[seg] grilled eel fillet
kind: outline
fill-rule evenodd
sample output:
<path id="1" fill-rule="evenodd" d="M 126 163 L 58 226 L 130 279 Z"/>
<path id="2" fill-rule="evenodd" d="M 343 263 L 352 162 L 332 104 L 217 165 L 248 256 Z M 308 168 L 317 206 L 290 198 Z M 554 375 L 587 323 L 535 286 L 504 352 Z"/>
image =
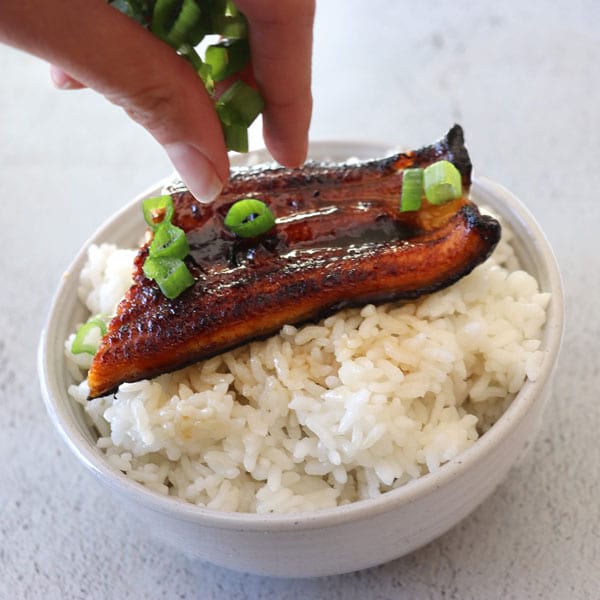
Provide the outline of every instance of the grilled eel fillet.
<path id="1" fill-rule="evenodd" d="M 397 299 L 412 299 L 450 285 L 487 258 L 500 238 L 500 226 L 493 218 L 480 215 L 476 207 L 464 197 L 441 206 L 425 205 L 419 212 L 399 213 L 399 201 L 403 168 L 425 166 L 443 158 L 452 161 L 461 172 L 465 195 L 470 187 L 471 166 L 460 127 L 455 125 L 441 141 L 420 150 L 397 154 L 389 158 L 357 164 L 308 163 L 300 170 L 263 166 L 235 172 L 218 200 L 210 206 L 199 205 L 188 191 L 173 192 L 175 211 L 173 222 L 185 230 L 191 250 L 186 262 L 197 282 L 173 301 L 166 298 L 141 270 L 148 253 L 149 240 L 141 248 L 134 262 L 134 283 L 121 302 L 96 355 L 88 375 L 91 398 L 114 392 L 121 383 L 135 381 L 167 372 L 277 332 L 284 324 L 311 321 L 346 306 Z M 276 228 L 257 239 L 239 239 L 223 226 L 224 217 L 233 202 L 248 196 L 266 201 L 276 217 Z"/>

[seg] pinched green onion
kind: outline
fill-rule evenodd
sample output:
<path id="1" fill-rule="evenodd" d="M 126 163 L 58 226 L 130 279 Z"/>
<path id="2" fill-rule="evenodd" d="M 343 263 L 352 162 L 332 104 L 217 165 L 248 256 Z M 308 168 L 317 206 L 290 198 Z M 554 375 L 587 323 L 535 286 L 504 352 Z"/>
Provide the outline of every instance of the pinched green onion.
<path id="1" fill-rule="evenodd" d="M 275 224 L 275 219 L 271 211 L 265 203 L 259 200 L 251 198 L 247 198 L 235 202 L 230 208 L 225 218 L 224 223 L 230 230 L 240 237 L 247 238 L 255 237 L 265 233 L 272 229 Z"/>
<path id="2" fill-rule="evenodd" d="M 211 66 L 203 61 L 192 45 L 188 44 L 182 44 L 178 49 L 179 54 L 187 59 L 192 65 L 201 79 L 209 94 L 213 94 L 214 90 L 214 79 L 212 75 L 212 70 Z"/>
<path id="3" fill-rule="evenodd" d="M 238 9 L 234 2 L 231 0 L 225 0 L 223 12 L 226 16 L 236 16 L 240 14 Z"/>
<path id="4" fill-rule="evenodd" d="M 195 280 L 184 262 L 179 258 L 155 258 L 148 256 L 143 267 L 143 271 L 146 277 L 155 281 L 164 295 L 170 299 L 174 299 L 189 287 L 193 285 Z"/>
<path id="5" fill-rule="evenodd" d="M 189 39 L 191 33 L 197 28 L 201 21 L 202 12 L 195 0 L 183 0 L 182 6 L 170 30 L 167 35 L 167 40 L 174 48 L 178 48 Z"/>
<path id="6" fill-rule="evenodd" d="M 151 26 L 150 28 L 152 32 L 163 40 L 168 42 L 168 34 L 174 22 L 181 4 L 181 0 L 156 0 L 152 13 Z"/>
<path id="7" fill-rule="evenodd" d="M 420 210 L 423 192 L 423 169 L 419 168 L 411 168 L 403 171 L 400 208 L 401 212 L 415 211 Z"/>
<path id="8" fill-rule="evenodd" d="M 144 200 L 142 205 L 144 218 L 146 222 L 152 230 L 156 230 L 162 221 L 170 223 L 174 213 L 174 208 L 172 199 L 170 195 L 165 195 L 163 196 L 155 197 Z"/>
<path id="9" fill-rule="evenodd" d="M 149 248 L 149 255 L 153 258 L 177 258 L 182 259 L 189 254 L 189 246 L 184 230 L 171 224 L 170 222 L 164 221 L 155 230 L 154 236 Z"/>
<path id="10" fill-rule="evenodd" d="M 107 327 L 105 322 L 101 316 L 98 315 L 91 318 L 77 330 L 75 337 L 72 343 L 71 350 L 72 354 L 79 354 L 86 353 L 91 355 L 95 355 L 98 349 L 100 340 L 107 332 Z"/>
<path id="11" fill-rule="evenodd" d="M 216 106 L 218 115 L 224 123 L 230 125 L 243 125 L 247 127 L 254 121 L 264 108 L 264 101 L 258 92 L 254 89 L 240 80 L 238 80 L 224 92 L 217 102 Z"/>
<path id="12" fill-rule="evenodd" d="M 453 164 L 446 160 L 442 160 L 432 164 L 424 169 L 424 187 L 427 200 L 432 204 L 439 205 L 454 199 L 460 198 L 462 194 L 462 184 L 461 175 L 457 168 Z"/>
<path id="13" fill-rule="evenodd" d="M 214 101 L 221 124 L 228 149 L 243 152 L 248 152 L 247 131 L 242 131 L 242 125 L 246 130 L 265 106 L 258 92 L 244 84 L 233 85 L 218 101 L 215 97 L 215 81 L 221 81 L 238 72 L 249 62 L 248 27 L 247 19 L 231 0 L 106 0 L 110 5 L 132 18 L 175 49 L 178 54 L 190 62 Z M 195 49 L 206 35 L 217 34 L 223 38 L 220 43 L 207 48 L 204 62 Z"/>
<path id="14" fill-rule="evenodd" d="M 249 144 L 247 127 L 243 125 L 229 124 L 222 122 L 222 128 L 227 148 L 230 150 L 242 153 L 248 152 L 248 146 Z"/>
<path id="15" fill-rule="evenodd" d="M 242 39 L 247 38 L 248 34 L 247 22 L 244 16 L 239 13 L 235 15 L 217 14 L 212 15 L 211 24 L 214 32 L 223 37 L 233 39 Z"/>
<path id="16" fill-rule="evenodd" d="M 239 152 L 248 152 L 248 136 L 247 129 L 260 113 L 265 105 L 262 97 L 253 88 L 238 80 L 222 95 L 216 104 L 216 110 L 221 122 L 227 148 Z"/>
<path id="17" fill-rule="evenodd" d="M 249 62 L 250 56 L 248 41 L 245 39 L 236 39 L 234 40 L 227 40 L 210 46 L 206 49 L 205 58 L 206 64 L 210 65 L 213 79 L 218 82 L 223 80 L 240 70 Z"/>
<path id="18" fill-rule="evenodd" d="M 203 63 L 197 71 L 198 74 L 205 86 L 210 95 L 214 94 L 215 84 L 212 74 L 212 70 L 209 64 Z"/>
<path id="19" fill-rule="evenodd" d="M 186 58 L 192 65 L 198 73 L 205 63 L 204 63 L 192 44 L 186 43 L 182 43 L 178 50 L 179 54 Z"/>
<path id="20" fill-rule="evenodd" d="M 203 37 L 206 29 L 206 24 L 202 22 L 202 11 L 195 0 L 157 0 L 154 6 L 152 14 L 151 31 L 174 48 L 178 49 L 182 44 L 191 42 Z"/>

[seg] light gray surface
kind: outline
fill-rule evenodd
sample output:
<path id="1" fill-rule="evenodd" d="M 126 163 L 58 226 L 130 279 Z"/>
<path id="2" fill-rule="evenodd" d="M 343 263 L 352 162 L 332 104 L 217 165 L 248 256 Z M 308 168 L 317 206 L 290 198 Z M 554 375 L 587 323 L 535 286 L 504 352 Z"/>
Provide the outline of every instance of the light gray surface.
<path id="1" fill-rule="evenodd" d="M 85 474 L 52 429 L 43 409 L 35 375 L 36 346 L 48 302 L 65 266 L 88 235 L 115 209 L 171 169 L 158 146 L 118 110 L 89 92 L 59 93 L 50 89 L 44 64 L 11 50 L 0 48 L 3 88 L 0 97 L 0 174 L 4 214 L 0 250 L 0 405 L 4 414 L 0 427 L 0 598 L 436 598 L 598 598 L 600 594 L 600 463 L 598 373 L 600 283 L 598 277 L 600 210 L 600 2 L 473 3 L 465 1 L 425 3 L 321 0 L 316 29 L 314 81 L 315 110 L 312 129 L 313 138 L 377 139 L 412 146 L 432 141 L 456 120 L 464 126 L 476 170 L 504 183 L 528 204 L 553 243 L 564 276 L 568 314 L 562 357 L 552 401 L 536 446 L 498 491 L 457 528 L 410 556 L 364 572 L 315 580 L 274 580 L 239 574 L 194 562 L 153 541 L 123 514 L 119 506 Z"/>

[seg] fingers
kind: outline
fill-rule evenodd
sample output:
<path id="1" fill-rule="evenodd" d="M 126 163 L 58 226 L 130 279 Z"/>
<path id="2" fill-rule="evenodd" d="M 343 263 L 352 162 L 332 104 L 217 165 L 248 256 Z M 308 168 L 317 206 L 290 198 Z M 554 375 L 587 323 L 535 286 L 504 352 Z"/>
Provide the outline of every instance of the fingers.
<path id="1" fill-rule="evenodd" d="M 208 94 L 193 68 L 167 45 L 101 0 L 3 0 L 3 14 L 0 23 L 0 39 L 47 60 L 59 68 L 53 71 L 61 86 L 83 85 L 99 91 L 147 129 L 164 147 L 172 161 L 191 190 L 198 199 L 209 201 L 217 195 L 230 172 L 221 127 Z"/>
<path id="2" fill-rule="evenodd" d="M 312 36 L 315 7 L 315 0 L 237 0 L 236 4 L 249 20 L 251 54 L 255 78 L 266 103 L 263 119 L 265 143 L 276 160 L 287 166 L 300 166 L 305 159 L 308 141 L 308 131 L 312 110 L 311 81 Z"/>
<path id="3" fill-rule="evenodd" d="M 162 144 L 176 167 L 196 197 L 208 201 L 217 194 L 228 177 L 228 161 L 221 128 L 210 98 L 194 70 L 167 45 L 101 0 L 3 0 L 3 14 L 0 23 L 0 39 L 54 63 L 51 76 L 57 86 L 64 89 L 93 88 L 124 109 Z M 312 31 L 315 7 L 315 0 L 237 0 L 238 7 L 248 16 L 254 75 L 266 102 L 263 120 L 265 142 L 276 160 L 287 166 L 298 166 L 305 160 L 312 105 L 310 86 L 311 73 Z"/>

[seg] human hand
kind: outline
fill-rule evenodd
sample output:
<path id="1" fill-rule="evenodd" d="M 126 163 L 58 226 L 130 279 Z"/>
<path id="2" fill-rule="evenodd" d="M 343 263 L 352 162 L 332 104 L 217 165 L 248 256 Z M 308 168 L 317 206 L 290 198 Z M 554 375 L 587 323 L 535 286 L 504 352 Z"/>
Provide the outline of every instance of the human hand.
<path id="1" fill-rule="evenodd" d="M 196 198 L 203 201 L 213 200 L 229 177 L 229 164 L 220 124 L 209 96 L 194 70 L 165 43 L 101 0 L 4 0 L 0 25 L 0 40 L 45 59 L 53 65 L 51 72 L 53 81 L 61 89 L 92 88 L 123 109 L 162 144 L 174 165 Z M 314 0 L 236 0 L 236 4 L 248 19 L 252 66 L 256 82 L 265 101 L 263 116 L 263 135 L 268 149 L 276 160 L 286 166 L 299 166 L 305 160 L 312 103 L 310 88 L 311 69 L 312 27 L 315 7 Z"/>

